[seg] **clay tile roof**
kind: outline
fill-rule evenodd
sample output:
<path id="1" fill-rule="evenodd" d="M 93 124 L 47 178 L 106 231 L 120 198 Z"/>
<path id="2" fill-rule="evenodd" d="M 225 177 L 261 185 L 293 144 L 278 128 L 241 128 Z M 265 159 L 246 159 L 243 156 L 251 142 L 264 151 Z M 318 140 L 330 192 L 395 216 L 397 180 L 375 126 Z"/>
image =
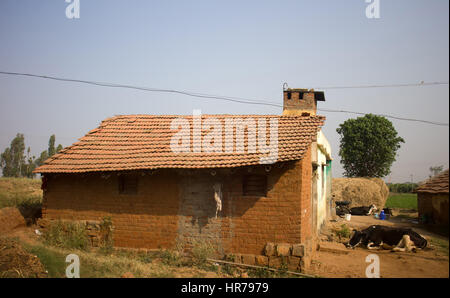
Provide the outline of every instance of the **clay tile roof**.
<path id="1" fill-rule="evenodd" d="M 222 125 L 222 150 L 218 152 L 193 152 L 192 135 L 192 128 L 186 135 L 190 143 L 190 152 L 182 153 L 176 153 L 171 150 L 171 140 L 174 135 L 183 135 L 179 129 L 171 130 L 172 120 L 179 118 L 186 119 L 193 128 L 193 116 L 167 115 L 125 115 L 112 117 L 102 121 L 99 127 L 90 131 L 77 142 L 57 153 L 34 171 L 36 173 L 75 173 L 101 171 L 111 171 L 164 168 L 206 168 L 247 166 L 260 164 L 260 158 L 269 155 L 260 151 L 258 144 L 256 152 L 248 152 L 248 131 L 244 130 L 244 152 L 225 150 L 225 121 L 253 121 L 257 124 L 259 120 L 266 119 L 266 126 L 267 146 L 270 139 L 270 121 L 278 120 L 278 161 L 300 160 L 325 121 L 325 117 L 305 115 L 298 116 L 258 115 L 202 115 L 202 138 L 210 132 L 205 124 L 205 120 L 212 118 L 218 119 Z M 236 136 L 232 139 L 235 147 Z M 258 125 L 255 132 L 258 136 Z"/>
<path id="2" fill-rule="evenodd" d="M 418 187 L 416 190 L 417 193 L 423 192 L 426 193 L 449 193 L 449 170 L 447 170 L 431 178 L 424 184 Z"/>

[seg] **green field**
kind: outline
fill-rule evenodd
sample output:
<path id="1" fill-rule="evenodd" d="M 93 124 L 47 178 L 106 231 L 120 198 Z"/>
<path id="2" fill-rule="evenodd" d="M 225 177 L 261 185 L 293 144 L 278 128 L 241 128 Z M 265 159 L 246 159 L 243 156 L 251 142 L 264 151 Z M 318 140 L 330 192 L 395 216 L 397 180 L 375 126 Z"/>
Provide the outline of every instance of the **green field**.
<path id="1" fill-rule="evenodd" d="M 417 194 L 405 193 L 399 194 L 401 193 L 391 193 L 388 199 L 387 199 L 385 207 L 393 208 L 408 209 L 412 209 L 417 210 Z"/>

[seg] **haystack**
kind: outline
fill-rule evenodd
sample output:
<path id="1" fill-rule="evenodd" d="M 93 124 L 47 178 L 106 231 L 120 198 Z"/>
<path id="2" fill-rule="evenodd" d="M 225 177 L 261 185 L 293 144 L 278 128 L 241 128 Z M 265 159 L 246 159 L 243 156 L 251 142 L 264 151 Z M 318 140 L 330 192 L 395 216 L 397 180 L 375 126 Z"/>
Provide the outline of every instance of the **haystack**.
<path id="1" fill-rule="evenodd" d="M 379 209 L 384 207 L 389 194 L 389 190 L 384 181 L 379 178 L 334 178 L 332 181 L 332 197 L 334 202 L 339 201 L 351 201 L 350 207 L 367 206 L 373 204 Z"/>

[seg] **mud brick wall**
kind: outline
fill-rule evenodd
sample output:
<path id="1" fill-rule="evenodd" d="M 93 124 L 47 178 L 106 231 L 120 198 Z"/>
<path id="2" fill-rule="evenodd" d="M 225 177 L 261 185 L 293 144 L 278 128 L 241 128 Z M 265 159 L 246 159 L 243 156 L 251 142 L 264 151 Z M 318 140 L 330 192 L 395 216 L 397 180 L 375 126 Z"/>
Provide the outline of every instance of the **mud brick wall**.
<path id="1" fill-rule="evenodd" d="M 283 163 L 281 169 L 275 164 L 267 174 L 268 180 L 268 191 L 265 197 L 242 196 L 242 176 L 246 173 L 238 173 L 232 176 L 230 180 L 224 187 L 224 197 L 222 217 L 222 236 L 224 248 L 228 252 L 255 254 L 262 254 L 267 242 L 274 242 L 301 243 L 311 238 L 311 168 L 309 151 L 303 161 Z M 255 169 L 252 173 L 257 174 L 262 172 Z"/>
<path id="2" fill-rule="evenodd" d="M 422 219 L 423 216 L 425 216 L 429 222 L 426 223 L 441 225 L 449 225 L 449 195 L 447 194 L 418 193 L 418 205 L 419 219 Z"/>
<path id="3" fill-rule="evenodd" d="M 101 220 L 105 216 L 111 216 L 114 228 L 113 238 L 115 246 L 123 247 L 148 248 L 169 248 L 175 245 L 177 233 L 179 196 L 179 191 L 177 185 L 177 177 L 172 173 L 162 172 L 157 175 L 139 175 L 138 193 L 134 195 L 119 194 L 117 174 L 104 175 L 100 174 L 70 175 L 53 175 L 49 177 L 47 188 L 44 192 L 43 213 L 43 218 L 47 219 L 86 220 Z"/>
<path id="4" fill-rule="evenodd" d="M 235 169 L 169 170 L 159 170 L 152 173 L 145 171 L 136 171 L 138 179 L 138 190 L 136 194 L 125 195 L 119 193 L 119 178 L 115 172 L 78 175 L 48 175 L 47 187 L 44 191 L 43 214 L 44 219 L 89 220 L 100 220 L 105 216 L 111 216 L 114 228 L 113 237 L 114 245 L 120 247 L 149 248 L 171 248 L 180 247 L 189 250 L 198 242 L 208 242 L 213 244 L 219 254 L 232 252 L 259 255 L 263 254 L 266 243 L 303 243 L 311 239 L 311 161 L 310 152 L 306 152 L 304 160 L 278 163 L 270 166 L 243 167 Z M 244 177 L 249 175 L 265 175 L 267 179 L 267 196 L 246 196 L 243 192 Z M 216 205 L 213 187 L 214 183 L 222 183 L 222 210 L 216 218 Z"/>

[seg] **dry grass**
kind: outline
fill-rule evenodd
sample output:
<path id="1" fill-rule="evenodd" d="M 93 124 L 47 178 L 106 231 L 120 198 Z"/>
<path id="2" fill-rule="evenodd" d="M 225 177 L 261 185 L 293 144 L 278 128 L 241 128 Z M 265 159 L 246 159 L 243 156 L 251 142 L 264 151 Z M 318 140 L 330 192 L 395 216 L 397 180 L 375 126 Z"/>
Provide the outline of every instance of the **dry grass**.
<path id="1" fill-rule="evenodd" d="M 6 178 L 2 177 L 0 180 L 0 208 L 9 207 L 19 207 L 25 205 L 40 204 L 42 200 L 41 179 L 19 178 Z"/>
<path id="2" fill-rule="evenodd" d="M 195 266 L 183 266 L 179 264 L 169 264 L 159 252 L 153 253 L 149 253 L 130 250 L 114 250 L 112 254 L 105 255 L 96 250 L 87 251 L 54 247 L 39 243 L 34 245 L 24 244 L 26 250 L 38 256 L 48 273 L 49 277 L 53 277 L 60 278 L 65 277 L 65 268 L 69 265 L 65 263 L 65 257 L 69 254 L 77 254 L 80 260 L 80 277 L 85 278 L 114 278 L 121 277 L 126 273 L 130 273 L 135 277 L 150 278 L 187 277 L 191 278 L 200 277 L 228 277 L 225 273 L 210 271 L 199 268 Z"/>

